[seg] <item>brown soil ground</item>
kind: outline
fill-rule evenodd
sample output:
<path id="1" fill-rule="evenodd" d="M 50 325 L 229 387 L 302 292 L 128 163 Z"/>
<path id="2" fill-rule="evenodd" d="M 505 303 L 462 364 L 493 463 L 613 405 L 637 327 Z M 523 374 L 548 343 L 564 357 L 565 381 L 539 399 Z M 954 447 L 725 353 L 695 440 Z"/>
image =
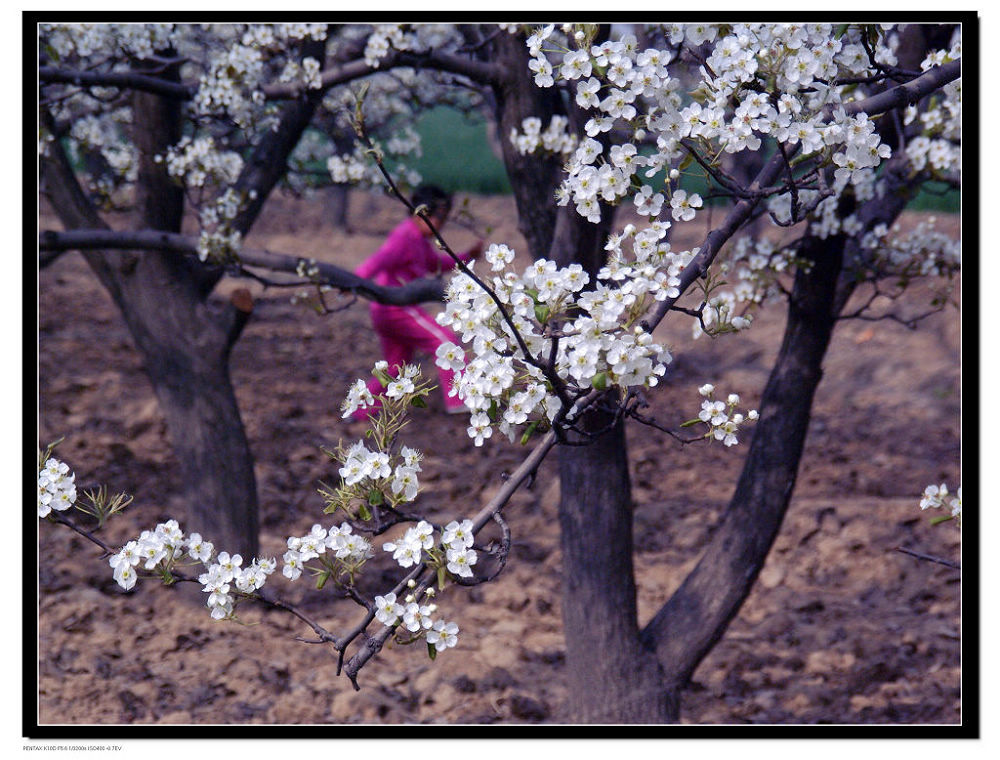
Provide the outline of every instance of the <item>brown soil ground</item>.
<path id="1" fill-rule="evenodd" d="M 897 546 L 960 560 L 960 532 L 951 524 L 933 527 L 917 505 L 925 484 L 960 482 L 960 317 L 952 307 L 912 331 L 893 321 L 846 321 L 839 326 L 826 362 L 795 495 L 774 549 L 753 591 L 721 642 L 698 668 L 682 703 L 685 723 L 956 723 L 961 721 L 960 573 L 895 551 Z M 336 673 L 333 652 L 294 640 L 311 632 L 287 614 L 256 607 L 245 609 L 246 626 L 214 622 L 198 602 L 150 580 L 123 594 L 95 547 L 63 527 L 40 523 L 38 721 L 43 724 L 192 723 L 564 723 L 564 663 L 554 461 L 548 461 L 532 487 L 517 494 L 507 510 L 514 543 L 508 568 L 495 582 L 472 590 L 450 588 L 439 601 L 444 614 L 461 626 L 460 644 L 431 662 L 421 648 L 388 648 L 362 671 L 360 693 Z M 78 254 L 68 254 L 40 273 L 40 444 L 65 435 L 57 454 L 73 467 L 82 488 L 102 483 L 135 494 L 135 505 L 106 528 L 106 541 L 115 546 L 183 510 L 184 498 L 162 418 L 120 315 Z M 363 302 L 326 318 L 290 303 L 288 291 L 226 281 L 221 290 L 248 285 L 256 298 L 255 316 L 233 352 L 232 374 L 254 455 L 262 510 L 262 550 L 280 559 L 286 535 L 302 535 L 314 522 L 329 523 L 315 488 L 336 473 L 319 449 L 358 434 L 337 412 L 348 384 L 381 357 Z M 655 429 L 632 426 L 629 436 L 636 515 L 636 561 L 640 623 L 649 619 L 695 564 L 725 506 L 748 446 L 681 445 Z M 708 381 L 756 406 L 781 337 L 784 309 L 772 305 L 745 337 L 691 340 L 688 318 L 671 319 L 659 329 L 677 356 L 667 382 L 650 396 L 653 414 L 674 426 L 699 410 L 698 385 Z M 502 440 L 477 450 L 466 436 L 464 418 L 443 414 L 437 396 L 411 427 L 410 443 L 425 451 L 422 504 L 437 521 L 470 515 L 525 451 Z M 351 234 L 328 224 L 323 202 L 275 198 L 248 245 L 354 266 L 376 248 L 401 215 L 394 202 L 359 194 L 351 199 Z M 354 625 L 358 608 L 277 575 L 270 584 L 334 632 Z M 472 198 L 471 209 L 494 228 L 489 239 L 523 245 L 508 198 Z M 892 307 L 898 314 L 925 311 L 934 283 L 921 283 Z M 472 233 L 453 225 L 448 232 L 457 248 L 472 241 Z M 394 578 L 387 556 L 374 566 Z M 942 219 L 942 225 L 958 234 L 957 219 Z"/>

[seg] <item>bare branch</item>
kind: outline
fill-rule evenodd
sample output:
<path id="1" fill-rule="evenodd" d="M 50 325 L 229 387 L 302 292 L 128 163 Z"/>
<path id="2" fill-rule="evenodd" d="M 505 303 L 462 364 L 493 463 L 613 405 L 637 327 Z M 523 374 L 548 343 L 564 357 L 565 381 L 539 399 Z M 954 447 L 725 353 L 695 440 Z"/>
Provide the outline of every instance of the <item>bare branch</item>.
<path id="1" fill-rule="evenodd" d="M 39 68 L 39 80 L 42 84 L 55 83 L 64 83 L 86 88 L 93 87 L 113 87 L 147 92 L 174 99 L 189 100 L 193 98 L 196 92 L 196 86 L 173 82 L 156 77 L 138 73 L 126 72 L 105 72 L 70 70 L 44 66 Z"/>
<path id="2" fill-rule="evenodd" d="M 65 231 L 42 231 L 39 236 L 40 251 L 74 250 L 101 250 L 112 249 L 169 251 L 197 256 L 197 244 L 194 238 L 180 234 L 149 230 L 123 231 L 86 229 Z M 325 262 L 308 262 L 318 270 L 316 282 L 354 293 L 371 300 L 390 305 L 403 305 L 441 300 L 443 296 L 443 286 L 439 280 L 423 279 L 398 287 L 385 287 L 358 276 L 349 271 Z M 251 266 L 274 271 L 296 273 L 302 263 L 302 258 L 264 250 L 244 250 L 240 252 L 237 262 L 240 266 Z"/>
<path id="3" fill-rule="evenodd" d="M 917 78 L 867 98 L 844 106 L 844 110 L 849 116 L 864 112 L 870 115 L 880 114 L 892 109 L 904 107 L 917 102 L 927 95 L 961 76 L 961 58 L 933 68 Z"/>
<path id="4" fill-rule="evenodd" d="M 931 555 L 925 554 L 902 547 L 896 547 L 895 551 L 909 555 L 919 559 L 936 563 L 957 570 L 961 570 L 961 565 L 950 560 Z"/>

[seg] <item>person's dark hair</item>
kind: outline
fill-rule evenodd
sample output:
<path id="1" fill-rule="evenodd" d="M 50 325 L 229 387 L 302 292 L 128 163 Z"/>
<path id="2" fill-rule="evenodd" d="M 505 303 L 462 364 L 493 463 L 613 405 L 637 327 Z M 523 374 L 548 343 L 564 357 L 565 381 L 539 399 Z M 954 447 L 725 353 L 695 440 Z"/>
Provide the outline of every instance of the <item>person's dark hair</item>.
<path id="1" fill-rule="evenodd" d="M 415 190 L 412 198 L 412 202 L 416 208 L 422 205 L 427 207 L 428 215 L 434 215 L 442 211 L 447 212 L 451 210 L 452 204 L 452 195 L 434 185 L 422 185 Z"/>

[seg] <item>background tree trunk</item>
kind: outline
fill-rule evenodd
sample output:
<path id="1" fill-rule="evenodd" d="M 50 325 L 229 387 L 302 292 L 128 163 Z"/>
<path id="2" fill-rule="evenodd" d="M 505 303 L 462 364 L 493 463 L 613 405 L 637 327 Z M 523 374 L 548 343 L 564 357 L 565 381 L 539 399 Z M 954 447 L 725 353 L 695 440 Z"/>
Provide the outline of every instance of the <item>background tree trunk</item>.
<path id="1" fill-rule="evenodd" d="M 248 304 L 212 303 L 207 299 L 223 274 L 222 270 L 176 254 L 149 251 L 139 254 L 128 252 L 84 252 L 85 258 L 120 309 L 145 366 L 164 415 L 173 449 L 179 461 L 180 483 L 187 501 L 183 529 L 200 533 L 222 550 L 252 558 L 258 551 L 259 512 L 252 456 L 230 379 L 228 364 L 231 351 L 249 317 Z M 163 164 L 153 160 L 181 138 L 180 101 L 138 91 L 133 96 L 133 138 L 139 154 L 135 225 L 140 229 L 180 232 L 183 213 L 183 193 L 167 175 Z M 232 225 L 245 235 L 255 221 L 269 193 L 285 173 L 288 158 L 314 114 L 319 98 L 312 95 L 285 105 L 278 130 L 269 133 L 254 149 L 236 185 L 248 201 Z M 66 229 L 107 228 L 82 191 L 64 154 L 55 150 L 56 158 L 43 163 L 43 182 Z M 303 54 L 323 60 L 324 42 L 311 40 L 303 45 Z M 162 77 L 177 82 L 177 71 L 166 71 Z"/>
<path id="2" fill-rule="evenodd" d="M 541 119 L 543 131 L 553 116 L 564 111 L 556 90 L 539 88 L 534 85 L 528 67 L 529 57 L 523 41 L 519 36 L 501 34 L 493 42 L 493 58 L 505 75 L 492 87 L 498 138 L 518 211 L 519 229 L 527 241 L 532 258 L 536 259 L 548 256 L 552 243 L 557 211 L 554 193 L 561 179 L 562 162 L 560 156 L 521 155 L 510 141 L 511 130 L 523 132 L 522 121 L 529 116 Z"/>
<path id="3" fill-rule="evenodd" d="M 248 315 L 229 304 L 208 305 L 203 298 L 207 280 L 198 263 L 173 254 L 154 252 L 124 252 L 84 252 L 85 259 L 120 309 L 158 399 L 179 466 L 178 488 L 184 493 L 186 505 L 182 528 L 198 532 L 222 550 L 255 556 L 258 544 L 258 506 L 252 458 L 228 374 L 228 358 L 233 344 Z M 178 103 L 154 95 L 137 93 L 134 100 L 134 138 L 140 157 L 135 223 L 137 227 L 179 232 L 183 210 L 181 193 L 153 158 L 179 139 Z M 80 187 L 64 154 L 54 150 L 54 157 L 43 162 L 43 184 L 66 229 L 107 228 Z"/>

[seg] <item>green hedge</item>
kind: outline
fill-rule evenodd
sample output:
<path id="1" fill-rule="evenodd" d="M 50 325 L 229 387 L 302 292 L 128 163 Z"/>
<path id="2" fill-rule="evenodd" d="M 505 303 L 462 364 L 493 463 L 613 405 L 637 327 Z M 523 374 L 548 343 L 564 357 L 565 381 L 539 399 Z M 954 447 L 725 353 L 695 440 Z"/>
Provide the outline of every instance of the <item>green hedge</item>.
<path id="1" fill-rule="evenodd" d="M 435 184 L 450 192 L 463 192 L 481 194 L 506 194 L 511 192 L 510 184 L 502 161 L 494 154 L 489 145 L 485 120 L 467 116 L 458 110 L 438 106 L 419 117 L 415 127 L 422 139 L 423 153 L 421 158 L 407 163 L 420 173 L 426 183 Z"/>
<path id="2" fill-rule="evenodd" d="M 449 107 L 437 107 L 427 112 L 419 118 L 415 126 L 423 140 L 423 155 L 419 160 L 409 162 L 422 176 L 425 182 L 436 184 L 451 192 L 464 192 L 482 194 L 505 194 L 512 191 L 502 161 L 495 156 L 488 143 L 486 125 L 483 116 L 470 116 Z M 960 192 L 932 183 L 924 188 L 908 207 L 913 210 L 959 213 L 960 209 Z M 707 194 L 707 183 L 696 172 L 683 183 L 690 192 Z M 716 203 L 728 203 L 723 199 L 717 199 Z"/>

